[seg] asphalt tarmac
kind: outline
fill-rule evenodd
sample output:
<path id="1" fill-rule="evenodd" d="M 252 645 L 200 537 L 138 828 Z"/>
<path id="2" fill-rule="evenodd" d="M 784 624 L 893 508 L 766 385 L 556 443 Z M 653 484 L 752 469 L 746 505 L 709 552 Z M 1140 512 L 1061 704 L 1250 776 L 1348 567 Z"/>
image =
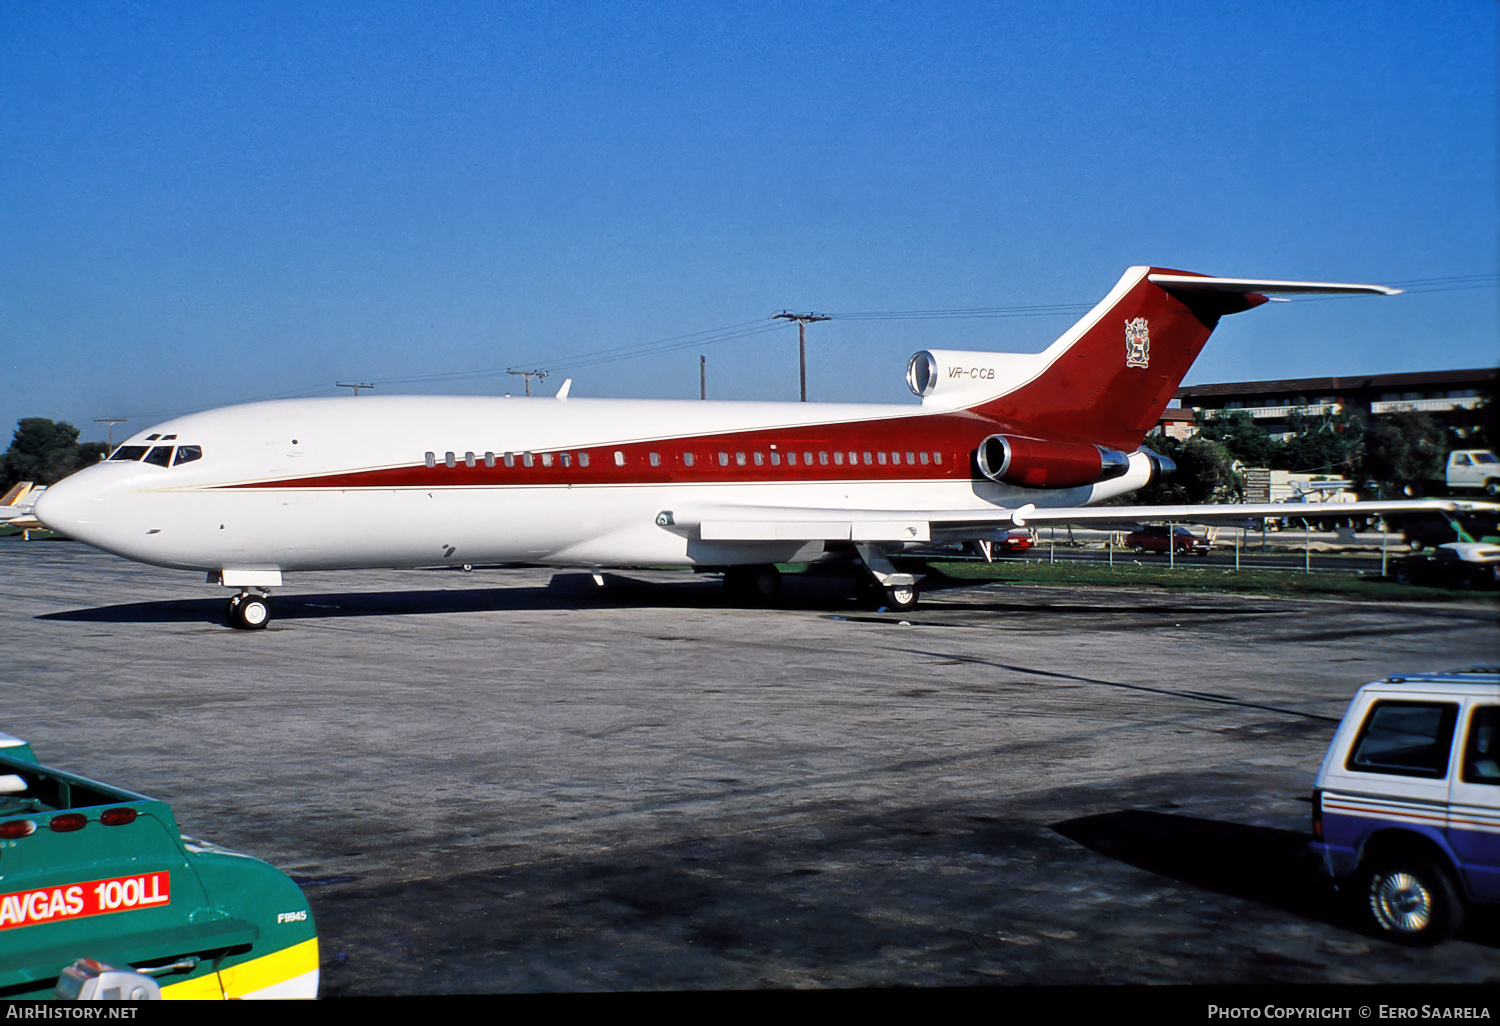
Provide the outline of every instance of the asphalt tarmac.
<path id="1" fill-rule="evenodd" d="M 0 729 L 30 739 L 42 761 L 170 801 L 185 832 L 267 859 L 303 883 L 319 923 L 324 996 L 603 990 L 1163 983 L 1167 984 L 1500 982 L 1500 927 L 1478 916 L 1459 938 L 1433 950 L 1407 950 L 1360 933 L 1304 861 L 1311 781 L 1339 716 L 1359 684 L 1388 674 L 1493 662 L 1500 650 L 1494 603 L 1384 604 L 989 586 L 934 593 L 905 617 L 857 608 L 829 581 L 790 581 L 782 609 L 735 607 L 713 579 L 668 571 L 620 575 L 601 591 L 584 577 L 541 570 L 350 572 L 290 576 L 266 632 L 233 632 L 220 624 L 225 593 L 193 575 L 138 566 L 73 543 L 0 539 Z"/>

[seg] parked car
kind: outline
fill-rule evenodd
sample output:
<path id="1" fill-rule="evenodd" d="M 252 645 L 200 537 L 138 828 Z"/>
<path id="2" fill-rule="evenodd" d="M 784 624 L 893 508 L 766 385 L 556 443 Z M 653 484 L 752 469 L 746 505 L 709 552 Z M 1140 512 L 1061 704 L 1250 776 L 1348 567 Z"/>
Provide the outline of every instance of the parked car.
<path id="1" fill-rule="evenodd" d="M 1392 518 L 1398 525 L 1405 541 L 1414 551 L 1421 551 L 1425 548 L 1434 548 L 1448 542 L 1461 541 L 1453 524 L 1446 516 L 1427 514 Z M 1487 541 L 1500 543 L 1500 514 L 1477 512 L 1456 515 L 1456 520 L 1470 540 L 1480 542 Z"/>
<path id="2" fill-rule="evenodd" d="M 1395 561 L 1391 572 L 1400 583 L 1405 585 L 1420 584 L 1440 587 L 1473 588 L 1500 585 L 1500 545 L 1489 543 L 1449 542 L 1427 552 L 1403 557 Z"/>
<path id="3" fill-rule="evenodd" d="M 1207 538 L 1194 534 L 1186 527 L 1169 525 L 1148 525 L 1125 536 L 1124 544 L 1137 552 L 1167 552 L 1169 540 L 1175 552 L 1206 556 L 1212 547 Z"/>
<path id="4" fill-rule="evenodd" d="M 1500 673 L 1491 668 L 1393 677 L 1361 686 L 1348 708 L 1325 755 L 1312 791 L 1312 853 L 1351 902 L 1352 909 L 1375 934 L 1406 945 L 1436 944 L 1458 930 L 1470 905 L 1500 905 L 1500 704 Z"/>
<path id="5" fill-rule="evenodd" d="M 1028 531 L 1012 531 L 995 543 L 994 550 L 1003 553 L 1010 553 L 1023 552 L 1033 548 L 1034 540 Z"/>

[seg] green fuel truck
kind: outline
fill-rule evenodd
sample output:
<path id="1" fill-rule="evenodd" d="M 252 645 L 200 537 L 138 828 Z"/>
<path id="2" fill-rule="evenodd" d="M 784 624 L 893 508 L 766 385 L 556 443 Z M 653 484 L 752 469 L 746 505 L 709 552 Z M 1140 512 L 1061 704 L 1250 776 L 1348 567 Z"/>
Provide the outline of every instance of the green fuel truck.
<path id="1" fill-rule="evenodd" d="M 314 918 L 299 887 L 271 864 L 183 836 L 167 803 L 39 764 L 28 743 L 0 732 L 0 1000 L 45 998 L 69 994 L 68 981 L 106 968 L 149 977 L 134 993 L 193 999 L 317 997 L 319 960 Z"/>

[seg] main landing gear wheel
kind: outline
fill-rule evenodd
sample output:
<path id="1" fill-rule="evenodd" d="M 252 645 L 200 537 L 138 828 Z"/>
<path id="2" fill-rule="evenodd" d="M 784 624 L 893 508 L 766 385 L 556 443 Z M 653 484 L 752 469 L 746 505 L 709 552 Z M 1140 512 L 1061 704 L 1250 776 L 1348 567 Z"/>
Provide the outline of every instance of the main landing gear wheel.
<path id="1" fill-rule="evenodd" d="M 901 585 L 903 586 L 888 587 L 881 590 L 881 596 L 884 604 L 891 612 L 905 612 L 916 608 L 919 596 L 918 589 L 915 585 Z"/>
<path id="2" fill-rule="evenodd" d="M 230 626 L 237 629 L 250 630 L 264 629 L 271 620 L 268 597 L 260 595 L 243 593 L 230 598 L 226 611 L 227 619 Z"/>
<path id="3" fill-rule="evenodd" d="M 728 568 L 724 574 L 724 584 L 729 594 L 737 599 L 765 602 L 774 601 L 780 594 L 782 581 L 780 572 L 773 564 L 763 566 L 738 566 Z"/>
<path id="4" fill-rule="evenodd" d="M 1424 946 L 1435 944 L 1451 936 L 1460 927 L 1463 916 L 1463 904 L 1456 887 L 1446 872 L 1423 854 L 1412 852 L 1380 856 L 1362 873 L 1359 893 L 1364 899 L 1363 917 L 1384 937 L 1405 945 Z"/>

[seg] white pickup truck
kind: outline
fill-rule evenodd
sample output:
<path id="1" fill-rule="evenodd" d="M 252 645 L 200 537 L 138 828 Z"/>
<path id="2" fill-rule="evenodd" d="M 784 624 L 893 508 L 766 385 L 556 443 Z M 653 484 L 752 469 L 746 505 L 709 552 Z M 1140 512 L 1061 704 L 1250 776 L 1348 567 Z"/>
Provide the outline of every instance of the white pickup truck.
<path id="1" fill-rule="evenodd" d="M 1449 490 L 1478 489 L 1492 496 L 1500 495 L 1500 461 L 1492 450 L 1457 450 L 1449 453 L 1445 474 L 1445 482 Z"/>

